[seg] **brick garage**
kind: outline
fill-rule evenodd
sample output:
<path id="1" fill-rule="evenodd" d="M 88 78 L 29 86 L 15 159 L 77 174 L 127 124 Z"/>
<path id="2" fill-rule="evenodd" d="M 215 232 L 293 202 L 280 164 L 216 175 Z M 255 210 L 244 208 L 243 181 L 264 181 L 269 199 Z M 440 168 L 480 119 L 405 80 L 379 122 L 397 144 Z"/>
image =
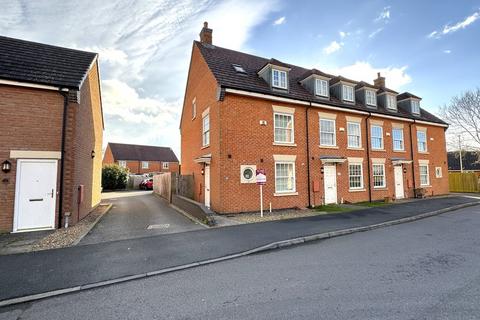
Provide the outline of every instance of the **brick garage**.
<path id="1" fill-rule="evenodd" d="M 194 42 L 192 52 L 181 122 L 182 174 L 193 174 L 195 183 L 195 200 L 205 202 L 205 167 L 210 166 L 210 207 L 220 213 L 242 212 L 259 210 L 258 186 L 240 182 L 240 165 L 252 165 L 266 170 L 268 183 L 264 188 L 264 205 L 271 203 L 274 209 L 319 205 L 325 202 L 324 177 L 325 161 L 340 159 L 335 165 L 336 173 L 337 202 L 356 202 L 398 197 L 394 175 L 394 166 L 401 167 L 404 197 L 414 197 L 414 188 L 424 187 L 428 196 L 448 193 L 448 184 L 445 139 L 446 124 L 423 109 L 413 109 L 420 98 L 408 93 L 399 94 L 385 87 L 385 79 L 379 75 L 374 85 L 325 74 L 315 69 L 310 70 L 283 63 L 274 59 L 266 59 L 218 47 L 211 44 L 212 30 L 205 26 L 201 33 L 201 42 Z M 275 190 L 275 158 L 282 155 L 294 156 L 296 189 L 292 194 L 278 194 Z M 280 145 L 274 142 L 274 108 L 284 108 L 293 114 L 294 143 Z M 332 118 L 335 122 L 335 147 L 320 146 L 320 117 Z M 347 122 L 354 118 L 360 123 L 361 148 L 349 148 L 347 142 Z M 361 161 L 363 188 L 351 189 L 349 183 L 349 161 Z M 327 98 L 318 98 L 308 82 L 309 78 L 330 80 L 330 88 Z M 272 87 L 272 77 L 263 75 L 264 68 L 286 72 L 287 84 L 283 90 Z M 372 126 L 382 126 L 383 149 L 372 150 L 370 135 Z M 351 84 L 355 98 L 353 103 L 345 103 L 335 89 L 335 85 Z M 373 188 L 373 164 L 384 165 L 384 187 Z M 393 127 L 403 132 L 403 151 L 393 149 Z M 373 90 L 379 103 L 373 108 L 366 106 L 362 94 Z M 427 150 L 420 152 L 417 143 L 417 131 L 425 131 Z M 428 167 L 428 185 L 420 185 L 419 165 Z M 206 146 L 202 137 L 206 113 L 209 120 L 209 142 Z M 387 110 L 387 96 L 394 96 L 394 104 Z"/>
<path id="2" fill-rule="evenodd" d="M 16 180 L 18 165 L 22 160 L 37 161 L 48 161 L 55 164 L 57 168 L 55 183 L 54 208 L 49 212 L 54 218 L 53 228 L 64 222 L 64 212 L 71 212 L 70 223 L 74 223 L 85 216 L 100 202 L 101 170 L 101 151 L 103 131 L 103 124 L 97 58 L 96 54 L 8 38 L 0 37 L 0 67 L 3 71 L 0 77 L 0 131 L 0 162 L 7 161 L 11 163 L 11 171 L 2 175 L 0 186 L 0 231 L 29 231 L 14 225 L 15 217 L 15 203 L 19 201 L 18 188 L 23 189 Z M 35 212 L 22 212 L 24 219 L 35 219 Z M 62 166 L 62 141 L 64 137 L 63 170 L 63 186 L 61 182 Z M 83 185 L 83 199 L 79 204 L 78 188 Z M 64 132 L 64 103 L 67 103 Z M 64 61 L 58 61 L 57 55 L 63 55 Z M 48 71 L 53 69 L 57 70 L 55 75 Z M 11 55 L 12 50 L 21 54 Z"/>

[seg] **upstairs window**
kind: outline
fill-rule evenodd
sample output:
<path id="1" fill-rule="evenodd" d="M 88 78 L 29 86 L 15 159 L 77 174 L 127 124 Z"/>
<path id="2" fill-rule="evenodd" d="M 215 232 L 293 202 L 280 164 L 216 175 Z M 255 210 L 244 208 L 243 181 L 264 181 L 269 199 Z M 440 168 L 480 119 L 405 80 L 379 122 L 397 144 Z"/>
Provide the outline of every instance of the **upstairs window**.
<path id="1" fill-rule="evenodd" d="M 169 163 L 167 162 L 162 162 L 162 169 L 168 169 L 169 167 Z"/>
<path id="2" fill-rule="evenodd" d="M 365 94 L 366 96 L 366 104 L 370 106 L 376 106 L 376 93 L 374 91 L 370 90 L 366 90 Z"/>
<path id="3" fill-rule="evenodd" d="M 127 166 L 127 162 L 124 160 L 119 160 L 118 163 L 119 166 L 123 168 L 126 168 Z"/>
<path id="4" fill-rule="evenodd" d="M 204 116 L 202 120 L 202 146 L 204 147 L 209 146 L 210 137 L 209 132 L 210 134 L 210 131 L 209 114 L 208 114 Z"/>
<path id="5" fill-rule="evenodd" d="M 148 169 L 149 167 L 149 162 L 147 161 L 142 161 L 141 163 L 142 169 Z"/>
<path id="6" fill-rule="evenodd" d="M 371 127 L 371 143 L 372 149 L 381 150 L 384 148 L 383 139 L 383 126 L 373 125 Z"/>
<path id="7" fill-rule="evenodd" d="M 293 116 L 292 114 L 274 113 L 274 142 L 281 143 L 294 143 L 294 137 Z"/>
<path id="8" fill-rule="evenodd" d="M 397 107 L 396 98 L 394 95 L 387 95 L 386 98 L 386 105 L 387 109 L 397 111 Z"/>
<path id="9" fill-rule="evenodd" d="M 404 142 L 403 129 L 399 128 L 393 128 L 392 130 L 393 146 L 393 150 L 396 151 L 404 151 Z"/>
<path id="10" fill-rule="evenodd" d="M 426 132 L 424 131 L 417 131 L 417 139 L 418 151 L 421 152 L 427 152 L 427 143 Z"/>
<path id="11" fill-rule="evenodd" d="M 335 120 L 331 119 L 320 119 L 320 145 L 323 146 L 336 146 L 335 131 Z"/>
<path id="12" fill-rule="evenodd" d="M 326 80 L 320 79 L 316 79 L 315 82 L 315 94 L 318 96 L 327 97 L 329 96 L 328 87 L 328 81 Z"/>
<path id="13" fill-rule="evenodd" d="M 287 75 L 286 71 L 282 71 L 277 69 L 272 69 L 272 86 L 274 87 L 283 89 L 287 89 Z"/>
<path id="14" fill-rule="evenodd" d="M 420 102 L 417 100 L 411 100 L 411 107 L 412 113 L 416 114 L 420 114 Z"/>
<path id="15" fill-rule="evenodd" d="M 342 93 L 342 97 L 344 101 L 350 102 L 354 102 L 354 88 L 351 86 L 347 85 L 343 85 L 342 88 L 343 92 Z"/>
<path id="16" fill-rule="evenodd" d="M 354 122 L 347 122 L 347 133 L 348 139 L 347 137 L 348 143 L 348 147 L 351 148 L 360 148 L 361 146 L 361 134 L 360 123 Z"/>

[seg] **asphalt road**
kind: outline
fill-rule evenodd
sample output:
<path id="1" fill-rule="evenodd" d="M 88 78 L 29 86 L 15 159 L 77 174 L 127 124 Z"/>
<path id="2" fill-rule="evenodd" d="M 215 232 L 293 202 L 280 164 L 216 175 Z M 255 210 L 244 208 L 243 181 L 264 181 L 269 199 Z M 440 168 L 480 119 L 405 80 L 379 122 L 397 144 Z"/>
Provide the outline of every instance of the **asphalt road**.
<path id="1" fill-rule="evenodd" d="M 155 195 L 150 191 L 134 191 L 130 192 L 113 192 L 104 194 L 103 198 L 105 202 L 111 202 L 113 207 L 82 240 L 79 244 L 91 244 L 95 243 L 128 239 L 164 234 L 203 229 L 204 227 L 190 220 L 167 205 L 167 203 Z"/>
<path id="2" fill-rule="evenodd" d="M 480 310 L 480 205 L 411 223 L 360 233 L 224 262 L 164 275 L 11 307 L 0 309 L 0 319 L 367 319 L 479 319 Z"/>

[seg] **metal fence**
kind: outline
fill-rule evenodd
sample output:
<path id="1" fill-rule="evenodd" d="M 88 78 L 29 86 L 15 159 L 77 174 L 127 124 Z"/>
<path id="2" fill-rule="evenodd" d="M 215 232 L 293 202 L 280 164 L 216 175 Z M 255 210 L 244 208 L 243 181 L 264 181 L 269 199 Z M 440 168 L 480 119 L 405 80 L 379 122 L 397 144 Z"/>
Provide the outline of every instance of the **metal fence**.
<path id="1" fill-rule="evenodd" d="M 449 192 L 480 192 L 479 177 L 476 173 L 471 173 L 449 172 Z"/>

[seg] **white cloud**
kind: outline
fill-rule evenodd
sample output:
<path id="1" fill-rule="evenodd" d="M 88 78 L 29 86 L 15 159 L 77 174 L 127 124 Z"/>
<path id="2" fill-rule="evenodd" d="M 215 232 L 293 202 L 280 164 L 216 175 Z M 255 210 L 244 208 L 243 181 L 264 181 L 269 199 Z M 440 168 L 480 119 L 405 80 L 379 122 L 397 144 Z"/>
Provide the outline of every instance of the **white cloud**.
<path id="1" fill-rule="evenodd" d="M 379 28 L 374 31 L 370 33 L 368 37 L 371 38 L 373 38 L 379 33 L 383 30 L 383 27 L 381 27 Z"/>
<path id="2" fill-rule="evenodd" d="M 370 63 L 362 61 L 358 61 L 353 64 L 341 67 L 327 69 L 323 68 L 325 72 L 337 75 L 341 75 L 350 79 L 360 81 L 365 81 L 371 83 L 377 76 L 377 72 L 380 72 L 386 79 L 386 86 L 397 91 L 403 86 L 411 82 L 411 78 L 406 71 L 408 66 L 396 67 L 389 66 L 387 67 L 373 67 Z"/>
<path id="3" fill-rule="evenodd" d="M 106 128 L 104 138 L 105 143 L 109 141 L 165 145 L 174 147 L 175 152 L 179 153 L 179 122 L 192 44 L 197 39 L 204 20 L 213 30 L 213 44 L 233 49 L 242 49 L 255 26 L 265 21 L 278 7 L 276 0 L 264 1 L 249 0 L 243 1 L 228 0 L 224 1 L 206 0 L 150 0 L 142 1 L 114 0 L 106 2 L 87 0 L 73 3 L 69 1 L 57 2 L 53 0 L 20 2 L 11 0 L 3 4 L 0 13 L 0 28 L 2 35 L 63 46 L 99 52 L 100 70 L 102 78 L 102 94 Z M 76 12 L 66 16 L 65 12 Z"/>
<path id="4" fill-rule="evenodd" d="M 349 35 L 349 33 L 348 32 L 340 31 L 339 30 L 339 34 L 342 39 Z"/>
<path id="5" fill-rule="evenodd" d="M 453 33 L 461 29 L 464 29 L 473 23 L 479 18 L 480 18 L 480 10 L 475 12 L 471 15 L 467 17 L 463 20 L 458 22 L 453 25 L 448 25 L 450 24 L 445 25 L 442 30 L 436 31 L 434 31 L 427 35 L 428 38 L 437 38 L 437 39 L 444 35 L 451 33 Z"/>
<path id="6" fill-rule="evenodd" d="M 328 46 L 324 47 L 323 52 L 328 55 L 333 53 L 339 50 L 340 50 L 343 45 L 343 44 L 341 41 L 340 43 L 336 41 L 332 41 Z"/>
<path id="7" fill-rule="evenodd" d="M 376 22 L 380 22 L 382 21 L 386 23 L 388 23 L 388 21 L 390 18 L 390 6 L 386 6 L 388 7 L 384 7 L 383 9 L 374 21 Z"/>
<path id="8" fill-rule="evenodd" d="M 449 54 L 451 53 L 451 50 L 447 49 L 443 51 L 444 53 Z"/>
<path id="9" fill-rule="evenodd" d="M 287 17 L 283 16 L 277 19 L 273 22 L 273 25 L 277 26 L 278 25 L 284 24 L 286 22 L 286 18 Z"/>

